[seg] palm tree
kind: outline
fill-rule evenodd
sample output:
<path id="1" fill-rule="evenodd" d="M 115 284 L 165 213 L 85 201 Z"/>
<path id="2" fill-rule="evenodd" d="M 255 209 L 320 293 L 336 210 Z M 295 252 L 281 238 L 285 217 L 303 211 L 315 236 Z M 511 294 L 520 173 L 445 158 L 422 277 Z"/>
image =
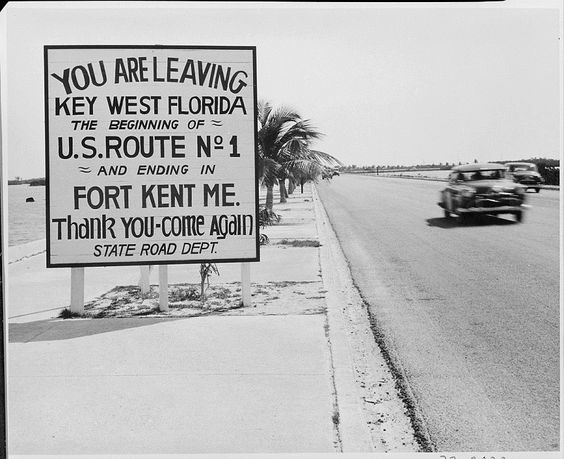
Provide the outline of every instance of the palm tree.
<path id="1" fill-rule="evenodd" d="M 303 184 L 311 181 L 316 182 L 320 177 L 324 177 L 328 172 L 332 171 L 334 166 L 343 166 L 339 160 L 328 154 L 320 151 L 305 148 L 293 159 L 287 161 L 282 164 L 282 169 L 287 172 L 292 190 L 298 184 Z"/>
<path id="2" fill-rule="evenodd" d="M 261 101 L 258 106 L 258 121 L 259 127 L 258 136 L 259 158 L 259 174 L 262 184 L 267 187 L 266 208 L 272 211 L 273 203 L 273 193 L 274 185 L 279 183 L 279 178 L 282 172 L 281 159 L 285 147 L 287 142 L 291 137 L 294 131 L 293 127 L 300 119 L 299 114 L 290 109 L 283 107 L 274 110 L 272 106 L 267 102 Z"/>
<path id="3" fill-rule="evenodd" d="M 313 140 L 317 139 L 322 135 L 311 124 L 308 120 L 303 120 L 297 112 L 285 107 L 274 109 L 268 102 L 260 101 L 258 107 L 258 118 L 259 174 L 262 184 L 267 187 L 266 209 L 272 212 L 273 204 L 273 193 L 274 185 L 278 183 L 280 187 L 280 198 L 283 203 L 287 195 L 285 184 L 286 179 L 294 180 L 298 178 L 306 181 L 316 180 L 325 168 L 331 165 L 341 165 L 340 161 L 330 155 L 309 148 Z"/>

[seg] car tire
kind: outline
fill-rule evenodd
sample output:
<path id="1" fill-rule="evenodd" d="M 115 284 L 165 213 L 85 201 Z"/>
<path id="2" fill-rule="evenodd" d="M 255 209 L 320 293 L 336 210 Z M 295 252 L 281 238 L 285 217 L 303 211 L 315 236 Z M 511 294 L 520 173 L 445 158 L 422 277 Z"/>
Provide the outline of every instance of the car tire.
<path id="1" fill-rule="evenodd" d="M 523 220 L 523 212 L 521 211 L 517 211 L 519 212 L 515 212 L 514 214 L 516 222 L 521 223 Z"/>
<path id="2" fill-rule="evenodd" d="M 443 210 L 444 215 L 444 219 L 445 218 L 449 219 L 451 217 L 451 213 L 446 209 Z"/>
<path id="3" fill-rule="evenodd" d="M 535 191 L 537 193 L 541 192 L 540 191 L 540 188 L 536 188 Z"/>

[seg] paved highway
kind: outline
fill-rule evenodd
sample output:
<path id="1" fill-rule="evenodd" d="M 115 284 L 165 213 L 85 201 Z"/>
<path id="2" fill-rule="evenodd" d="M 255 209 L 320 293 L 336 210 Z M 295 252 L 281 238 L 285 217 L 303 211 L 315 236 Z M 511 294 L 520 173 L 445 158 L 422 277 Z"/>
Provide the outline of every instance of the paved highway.
<path id="1" fill-rule="evenodd" d="M 395 178 L 343 175 L 318 186 L 319 194 L 350 265 L 353 278 L 377 322 L 376 326 L 397 368 L 402 371 L 434 445 L 438 451 L 551 451 L 559 448 L 559 265 L 559 192 L 548 190 L 526 194 L 531 208 L 525 214 L 523 224 L 515 223 L 512 216 L 488 217 L 460 225 L 455 218 L 447 220 L 436 203 L 444 183 Z"/>

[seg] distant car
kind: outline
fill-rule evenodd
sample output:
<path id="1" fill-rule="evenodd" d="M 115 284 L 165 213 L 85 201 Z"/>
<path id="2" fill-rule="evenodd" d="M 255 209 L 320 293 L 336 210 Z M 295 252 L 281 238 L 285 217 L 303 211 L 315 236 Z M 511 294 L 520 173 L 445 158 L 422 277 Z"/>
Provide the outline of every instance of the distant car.
<path id="1" fill-rule="evenodd" d="M 507 177 L 513 179 L 513 181 L 524 185 L 528 188 L 534 189 L 538 193 L 544 180 L 538 171 L 537 167 L 534 163 L 516 162 L 511 162 L 504 164 L 507 168 Z"/>
<path id="2" fill-rule="evenodd" d="M 510 180 L 505 177 L 506 165 L 491 163 L 470 164 L 454 167 L 449 174 L 449 182 L 447 187 L 441 191 L 438 205 L 443 208 L 445 217 L 449 218 L 454 213 L 462 218 L 474 214 L 489 214 L 493 215 L 504 214 L 512 214 L 518 222 L 522 221 L 525 201 L 526 187 Z"/>

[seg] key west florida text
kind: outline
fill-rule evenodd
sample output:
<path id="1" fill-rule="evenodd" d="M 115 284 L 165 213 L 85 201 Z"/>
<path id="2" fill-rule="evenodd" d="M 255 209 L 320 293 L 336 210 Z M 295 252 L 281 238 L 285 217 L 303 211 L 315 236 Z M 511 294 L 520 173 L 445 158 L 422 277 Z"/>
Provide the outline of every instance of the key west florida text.
<path id="1" fill-rule="evenodd" d="M 256 163 L 256 69 L 254 47 L 86 46 L 45 46 L 45 59 L 47 215 L 47 266 L 52 267 L 139 264 L 197 263 L 207 261 L 259 261 L 258 220 L 258 197 Z"/>

